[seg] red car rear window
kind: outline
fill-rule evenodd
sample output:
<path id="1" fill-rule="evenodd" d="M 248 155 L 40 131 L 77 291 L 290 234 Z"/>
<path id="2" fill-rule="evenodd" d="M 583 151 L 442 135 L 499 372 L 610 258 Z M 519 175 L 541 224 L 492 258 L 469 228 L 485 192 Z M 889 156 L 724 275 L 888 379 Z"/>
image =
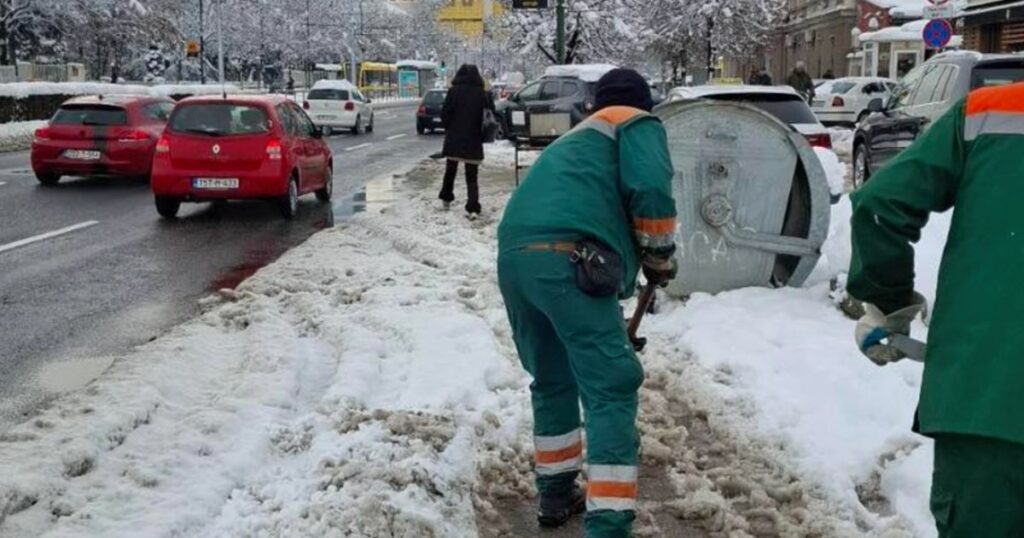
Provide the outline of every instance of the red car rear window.
<path id="1" fill-rule="evenodd" d="M 129 116 L 124 108 L 105 105 L 66 105 L 59 108 L 51 121 L 51 125 L 73 125 L 106 126 L 127 125 Z"/>
<path id="2" fill-rule="evenodd" d="M 169 128 L 171 132 L 198 134 L 213 136 L 248 135 L 265 133 L 270 131 L 270 122 L 264 110 L 255 106 L 226 103 L 180 104 L 173 113 L 169 123 Z"/>

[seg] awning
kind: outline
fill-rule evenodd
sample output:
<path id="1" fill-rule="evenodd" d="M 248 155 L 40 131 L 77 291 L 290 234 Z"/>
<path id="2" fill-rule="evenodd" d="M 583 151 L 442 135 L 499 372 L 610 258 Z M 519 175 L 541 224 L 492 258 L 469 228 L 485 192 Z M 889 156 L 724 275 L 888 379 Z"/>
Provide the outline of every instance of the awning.
<path id="1" fill-rule="evenodd" d="M 988 5 L 974 9 L 967 8 L 960 19 L 963 20 L 965 25 L 974 26 L 1024 20 L 1024 0 L 1016 0 L 1001 3 L 996 5 Z"/>

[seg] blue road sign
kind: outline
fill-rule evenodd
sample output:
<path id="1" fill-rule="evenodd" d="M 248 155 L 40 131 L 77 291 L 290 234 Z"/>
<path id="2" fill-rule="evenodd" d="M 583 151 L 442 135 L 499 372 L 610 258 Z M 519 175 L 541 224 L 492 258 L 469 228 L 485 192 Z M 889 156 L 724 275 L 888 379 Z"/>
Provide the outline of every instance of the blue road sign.
<path id="1" fill-rule="evenodd" d="M 953 36 L 953 30 L 951 25 L 948 20 L 942 19 L 932 19 L 926 25 L 922 33 L 923 40 L 927 48 L 932 49 L 942 49 L 949 43 Z"/>

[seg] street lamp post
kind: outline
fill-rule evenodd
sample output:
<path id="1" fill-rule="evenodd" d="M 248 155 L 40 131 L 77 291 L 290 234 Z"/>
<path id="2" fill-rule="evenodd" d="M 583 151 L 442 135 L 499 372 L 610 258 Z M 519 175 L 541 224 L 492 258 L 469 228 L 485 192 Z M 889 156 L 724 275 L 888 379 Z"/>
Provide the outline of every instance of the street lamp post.
<path id="1" fill-rule="evenodd" d="M 556 0 L 556 59 L 558 64 L 564 64 L 566 59 L 565 42 L 565 18 L 566 16 L 564 0 Z"/>

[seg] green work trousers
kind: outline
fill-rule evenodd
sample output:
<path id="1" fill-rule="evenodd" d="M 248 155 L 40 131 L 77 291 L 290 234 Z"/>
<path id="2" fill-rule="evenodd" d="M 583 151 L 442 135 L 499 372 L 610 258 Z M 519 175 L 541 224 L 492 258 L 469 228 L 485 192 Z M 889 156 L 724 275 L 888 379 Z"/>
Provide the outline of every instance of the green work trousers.
<path id="1" fill-rule="evenodd" d="M 643 370 L 626 335 L 624 319 L 617 297 L 593 298 L 581 292 L 575 282 L 575 267 L 564 252 L 518 250 L 501 254 L 498 263 L 499 281 L 521 362 L 533 378 L 531 393 L 534 416 L 535 466 L 538 488 L 542 493 L 562 491 L 577 477 L 582 460 L 580 401 L 585 415 L 587 478 L 587 513 L 585 517 L 586 537 L 591 538 L 629 538 L 635 511 L 638 446 L 639 440 L 636 424 L 639 388 L 643 380 Z"/>
<path id="2" fill-rule="evenodd" d="M 931 508 L 941 538 L 1024 538 L 1024 445 L 985 437 L 966 435 L 940 434 L 935 436 L 935 455 L 931 501 Z"/>

